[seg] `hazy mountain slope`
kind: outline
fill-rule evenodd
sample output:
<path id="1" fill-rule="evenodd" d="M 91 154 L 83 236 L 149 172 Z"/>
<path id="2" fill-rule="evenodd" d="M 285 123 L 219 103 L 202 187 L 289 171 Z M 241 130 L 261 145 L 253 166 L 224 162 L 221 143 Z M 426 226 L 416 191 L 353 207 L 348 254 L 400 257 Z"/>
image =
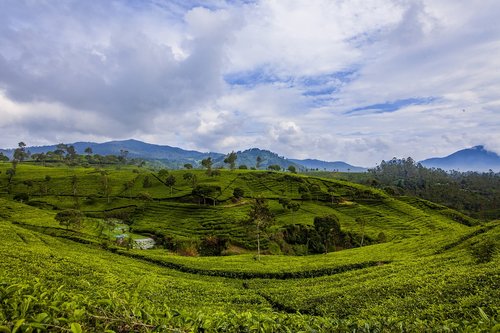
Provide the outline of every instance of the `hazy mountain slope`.
<path id="1" fill-rule="evenodd" d="M 314 159 L 306 159 L 302 160 L 296 159 L 291 159 L 289 160 L 304 166 L 309 169 L 318 169 L 322 171 L 324 170 L 329 171 L 352 172 L 364 172 L 368 169 L 362 167 L 354 166 L 344 162 L 340 161 L 331 162 Z"/>
<path id="2" fill-rule="evenodd" d="M 500 156 L 494 152 L 486 150 L 483 146 L 479 145 L 468 149 L 464 149 L 442 158 L 432 158 L 424 160 L 420 162 L 423 166 L 439 168 L 447 170 L 468 171 L 475 171 L 486 172 L 490 170 L 490 169 L 496 172 L 500 171 Z"/>
<path id="3" fill-rule="evenodd" d="M 236 165 L 245 165 L 249 168 L 256 167 L 256 161 L 259 156 L 262 160 L 260 164 L 259 169 L 267 169 L 268 166 L 273 165 L 279 165 L 283 169 L 287 169 L 291 165 L 295 166 L 298 170 L 305 169 L 304 166 L 297 163 L 292 160 L 288 159 L 268 150 L 264 150 L 257 148 L 251 148 L 251 149 L 236 152 L 237 156 Z M 224 161 L 225 156 L 215 159 L 215 165 L 224 165 L 223 159 Z"/>
<path id="4" fill-rule="evenodd" d="M 217 153 L 205 153 L 173 147 L 165 145 L 160 145 L 145 143 L 141 141 L 131 139 L 122 141 L 112 141 L 103 143 L 81 142 L 71 143 L 79 154 L 84 154 L 84 150 L 88 147 L 92 148 L 94 154 L 107 155 L 119 155 L 121 150 L 128 150 L 128 157 L 137 158 L 165 160 L 186 161 L 196 161 L 210 156 L 216 158 L 224 155 Z M 49 146 L 39 146 L 26 148 L 32 153 L 39 153 L 56 150 L 56 145 Z M 12 149 L 8 149 L 3 152 L 8 156 L 12 155 Z"/>

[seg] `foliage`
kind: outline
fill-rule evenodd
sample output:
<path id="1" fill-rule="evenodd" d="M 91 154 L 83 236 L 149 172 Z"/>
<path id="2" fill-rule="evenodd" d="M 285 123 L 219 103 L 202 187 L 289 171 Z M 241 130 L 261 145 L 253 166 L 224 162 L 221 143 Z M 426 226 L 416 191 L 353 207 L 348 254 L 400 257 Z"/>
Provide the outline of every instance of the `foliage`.
<path id="1" fill-rule="evenodd" d="M 500 173 L 487 173 L 467 172 L 463 173 L 455 171 L 449 172 L 439 169 L 430 169 L 424 167 L 410 158 L 404 159 L 394 159 L 387 161 L 382 161 L 380 165 L 369 171 L 374 179 L 365 181 L 373 186 L 384 188 L 394 194 L 403 194 L 417 196 L 424 199 L 439 203 L 473 216 L 485 219 L 494 219 L 500 217 Z"/>
<path id="2" fill-rule="evenodd" d="M 276 164 L 272 164 L 274 165 L 269 165 L 268 168 L 268 170 L 275 171 L 279 171 L 281 170 L 281 166 Z"/>
<path id="3" fill-rule="evenodd" d="M 68 209 L 59 212 L 54 216 L 55 220 L 59 222 L 59 224 L 67 227 L 68 228 L 72 227 L 73 228 L 80 228 L 83 220 L 84 215 L 83 215 L 81 211 L 73 209 Z"/>
<path id="4" fill-rule="evenodd" d="M 237 155 L 233 150 L 232 152 L 228 154 L 226 158 L 224 159 L 224 163 L 229 164 L 231 170 L 234 170 L 236 161 L 237 159 Z"/>
<path id="5" fill-rule="evenodd" d="M 233 196 L 238 199 L 243 197 L 245 193 L 243 189 L 238 187 L 233 190 Z"/>

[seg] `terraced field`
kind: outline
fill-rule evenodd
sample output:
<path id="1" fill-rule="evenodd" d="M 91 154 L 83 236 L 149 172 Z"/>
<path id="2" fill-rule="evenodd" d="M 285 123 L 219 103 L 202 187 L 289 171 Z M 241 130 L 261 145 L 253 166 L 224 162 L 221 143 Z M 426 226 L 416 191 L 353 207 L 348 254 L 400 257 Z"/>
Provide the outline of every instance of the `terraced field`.
<path id="1" fill-rule="evenodd" d="M 150 170 L 127 168 L 105 170 L 109 189 L 105 191 L 102 172 L 94 169 L 19 165 L 9 185 L 5 171 L 10 165 L 0 163 L 0 332 L 42 331 L 237 332 L 399 332 L 444 331 L 495 332 L 500 329 L 500 257 L 496 249 L 500 248 L 500 220 L 481 223 L 441 206 L 413 198 L 393 198 L 379 191 L 347 182 L 279 173 L 222 170 L 220 176 L 210 177 L 200 170 L 189 170 L 198 177 L 198 184 L 220 186 L 221 192 L 213 204 L 202 205 L 192 194 L 192 183 L 184 180 L 185 171 L 169 171 L 177 180 L 172 192 Z M 265 197 L 275 220 L 270 232 L 278 235 L 284 227 L 292 224 L 313 225 L 314 217 L 334 214 L 339 217 L 342 230 L 357 235 L 363 233 L 373 241 L 371 245 L 323 254 L 301 256 L 285 255 L 263 255 L 259 261 L 255 255 L 255 237 L 248 230 L 248 216 L 254 197 Z M 198 240 L 211 235 L 228 238 L 231 246 L 246 254 L 213 257 L 181 256 L 164 248 L 166 243 L 152 250 L 140 250 L 117 246 L 102 230 L 111 219 L 119 219 L 129 224 L 134 233 L 165 239 Z M 86 215 L 82 227 L 74 230 L 61 226 L 54 218 L 58 210 L 79 207 Z M 301 204 L 296 212 L 285 209 L 278 201 L 282 197 Z M 238 200 L 231 198 L 235 188 L 242 188 L 245 196 Z M 18 194 L 30 191 L 28 201 L 12 199 Z M 302 199 L 301 186 L 309 188 L 310 198 Z M 269 254 L 274 238 L 270 237 L 263 245 Z M 375 241 L 381 232 L 387 236 L 384 242 Z M 144 177 L 150 177 L 152 185 L 143 186 Z M 70 179 L 77 176 L 76 192 Z M 364 228 L 358 221 L 359 217 L 366 220 Z"/>

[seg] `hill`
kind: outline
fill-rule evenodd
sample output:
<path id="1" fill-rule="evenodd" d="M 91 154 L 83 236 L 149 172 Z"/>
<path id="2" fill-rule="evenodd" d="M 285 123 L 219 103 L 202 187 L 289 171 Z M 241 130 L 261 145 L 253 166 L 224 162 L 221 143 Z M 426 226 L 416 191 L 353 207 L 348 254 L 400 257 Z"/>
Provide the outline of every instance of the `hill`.
<path id="1" fill-rule="evenodd" d="M 225 166 L 224 162 L 225 154 L 214 152 L 207 153 L 191 150 L 186 150 L 176 147 L 161 145 L 151 144 L 136 140 L 130 139 L 131 140 L 113 141 L 103 143 L 85 142 L 78 142 L 67 144 L 74 146 L 77 153 L 83 155 L 87 147 L 91 147 L 93 154 L 106 155 L 120 155 L 122 151 L 127 151 L 130 158 L 137 158 L 156 161 L 169 168 L 183 168 L 184 164 L 189 163 L 196 167 L 200 166 L 201 160 L 210 156 L 214 162 L 214 167 L 221 167 Z M 343 169 L 358 172 L 365 171 L 365 169 L 351 166 L 342 162 L 325 162 L 313 160 L 304 160 L 302 164 L 300 160 L 291 160 L 270 151 L 257 148 L 253 148 L 242 151 L 238 151 L 236 164 L 237 166 L 244 165 L 249 168 L 256 167 L 256 160 L 260 155 L 261 161 L 259 169 L 266 169 L 271 165 L 279 165 L 282 169 L 286 169 L 291 165 L 295 166 L 297 170 L 304 170 L 307 168 L 316 168 L 319 166 L 307 166 L 311 163 L 322 163 L 320 169 L 329 168 Z M 34 146 L 26 147 L 26 150 L 33 154 L 45 153 L 57 150 L 57 145 L 49 145 L 45 146 Z M 15 149 L 0 149 L 0 152 L 11 158 Z"/>
<path id="2" fill-rule="evenodd" d="M 467 149 L 463 149 L 445 157 L 427 159 L 420 162 L 423 166 L 429 167 L 440 168 L 444 170 L 469 171 L 487 172 L 492 169 L 495 172 L 500 172 L 500 156 L 494 152 L 489 151 L 480 145 Z"/>
<path id="3" fill-rule="evenodd" d="M 143 168 L 122 166 L 96 170 L 92 168 L 19 164 L 10 183 L 5 172 L 11 163 L 0 163 L 0 298 L 0 326 L 5 331 L 37 329 L 41 331 L 180 331 L 231 332 L 252 331 L 271 332 L 294 331 L 439 331 L 445 326 L 457 331 L 491 331 L 498 322 L 500 289 L 498 284 L 500 225 L 498 221 L 481 224 L 446 207 L 412 197 L 392 197 L 379 190 L 344 181 L 276 172 L 241 170 L 222 170 L 219 175 L 208 175 L 203 170 L 169 171 L 176 181 L 173 187 L 167 186 L 162 175 Z M 308 255 L 315 216 L 338 216 L 342 233 L 332 235 L 328 254 Z M 258 261 L 255 253 L 256 233 L 247 219 L 256 197 L 264 198 L 276 221 L 260 236 L 265 255 Z M 152 236 L 157 244 L 154 250 L 141 250 L 115 244 L 115 235 L 125 232 L 133 239 Z M 80 228 L 61 226 L 54 218 L 57 212 L 76 207 L 86 214 Z M 219 245 L 223 238 L 230 242 L 224 253 L 241 254 L 226 256 L 196 256 Z M 193 189 L 197 186 L 219 187 L 215 193 L 200 198 Z M 282 198 L 299 204 L 297 211 L 284 206 Z M 242 198 L 234 198 L 235 188 L 243 190 Z M 196 176 L 196 185 L 191 177 L 184 177 L 188 173 Z"/>
<path id="4" fill-rule="evenodd" d="M 340 161 L 331 162 L 323 161 L 315 159 L 306 159 L 302 160 L 296 159 L 289 159 L 292 161 L 309 169 L 313 170 L 317 169 L 319 171 L 326 171 L 349 172 L 366 172 L 367 168 L 360 167 L 351 165 L 347 163 Z"/>
<path id="5" fill-rule="evenodd" d="M 286 170 L 290 165 L 295 166 L 298 171 L 304 169 L 304 166 L 297 163 L 292 160 L 288 159 L 268 150 L 264 150 L 257 148 L 252 148 L 242 151 L 236 152 L 237 158 L 236 163 L 238 166 L 243 165 L 247 166 L 249 168 L 253 167 L 257 168 L 257 158 L 260 157 L 261 161 L 259 165 L 258 169 L 267 169 L 268 166 L 273 165 L 279 165 L 281 169 Z M 216 166 L 223 166 L 224 157 L 220 157 L 216 159 L 215 158 Z"/>
<path id="6" fill-rule="evenodd" d="M 131 139 L 122 141 L 112 141 L 103 143 L 85 142 L 76 142 L 68 145 L 73 145 L 78 154 L 85 154 L 85 148 L 90 147 L 94 154 L 105 155 L 120 155 L 121 151 L 128 151 L 128 156 L 132 158 L 139 158 L 164 161 L 172 166 L 181 167 L 186 163 L 192 163 L 196 165 L 203 159 L 208 157 L 219 158 L 224 154 L 214 153 L 206 153 L 190 150 L 185 150 L 177 147 L 173 147 L 165 145 L 161 145 L 151 144 L 136 140 Z M 26 150 L 33 154 L 38 153 L 45 153 L 49 151 L 53 151 L 57 149 L 57 145 L 50 145 L 48 146 L 36 146 L 26 147 Z M 7 149 L 3 151 L 5 155 L 11 157 L 14 149 Z"/>

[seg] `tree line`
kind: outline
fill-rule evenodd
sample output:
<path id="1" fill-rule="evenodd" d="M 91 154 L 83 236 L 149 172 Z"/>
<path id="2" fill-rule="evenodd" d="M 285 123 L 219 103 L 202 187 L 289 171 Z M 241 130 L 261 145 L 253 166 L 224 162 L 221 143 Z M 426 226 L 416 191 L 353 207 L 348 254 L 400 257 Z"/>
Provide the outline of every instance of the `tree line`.
<path id="1" fill-rule="evenodd" d="M 372 186 L 381 188 L 392 195 L 408 195 L 415 196 L 447 206 L 477 218 L 486 219 L 500 219 L 500 174 L 492 171 L 485 173 L 449 171 L 433 168 L 427 168 L 416 162 L 411 157 L 404 159 L 393 159 L 389 161 L 382 161 L 380 165 L 375 168 L 368 170 L 372 177 L 367 183 Z"/>

